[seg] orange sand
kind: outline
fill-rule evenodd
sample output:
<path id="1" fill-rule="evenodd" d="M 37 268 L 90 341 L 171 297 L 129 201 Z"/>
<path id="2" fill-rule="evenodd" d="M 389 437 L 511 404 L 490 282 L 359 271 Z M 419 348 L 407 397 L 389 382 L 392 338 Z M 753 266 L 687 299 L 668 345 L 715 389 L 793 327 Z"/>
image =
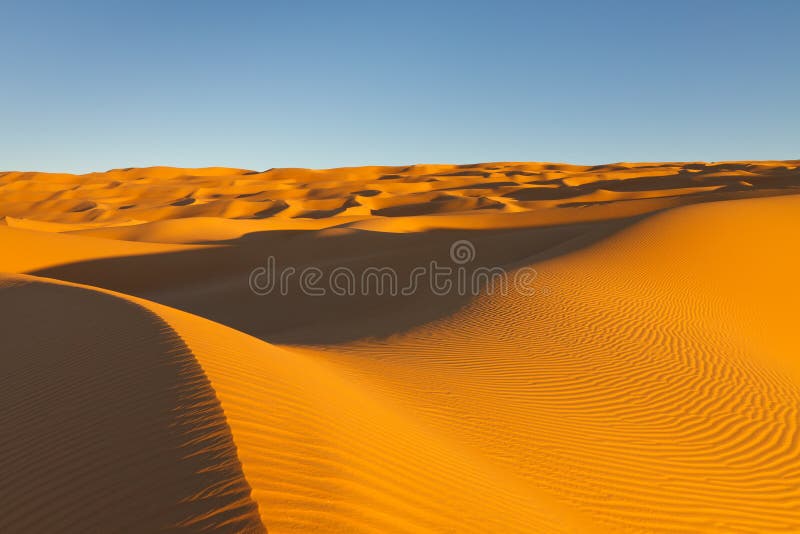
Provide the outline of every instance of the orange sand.
<path id="1" fill-rule="evenodd" d="M 276 532 L 799 532 L 800 521 L 800 362 L 797 358 L 796 310 L 800 297 L 800 161 L 703 163 L 624 163 L 591 167 L 536 163 L 266 170 L 146 168 L 88 174 L 0 173 L 0 322 L 3 326 L 0 397 L 5 408 L 0 433 L 0 532 L 142 532 L 169 531 Z M 448 261 L 451 242 L 468 239 L 478 252 L 473 265 L 536 269 L 533 294 L 484 292 L 476 296 L 417 294 L 311 297 L 292 289 L 288 295 L 255 296 L 248 286 L 248 274 L 273 254 L 282 265 L 353 269 L 390 265 L 403 274 L 431 260 Z"/>

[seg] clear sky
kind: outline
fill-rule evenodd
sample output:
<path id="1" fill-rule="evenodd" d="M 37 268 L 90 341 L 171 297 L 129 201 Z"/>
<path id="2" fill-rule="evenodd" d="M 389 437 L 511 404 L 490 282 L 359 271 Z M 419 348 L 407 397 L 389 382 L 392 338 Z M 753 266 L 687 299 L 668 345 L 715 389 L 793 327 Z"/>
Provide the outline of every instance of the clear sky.
<path id="1" fill-rule="evenodd" d="M 94 171 L 135 165 L 230 166 L 260 170 L 280 166 L 327 167 L 351 165 L 536 160 L 586 163 L 653 160 L 800 159 L 800 0 L 534 1 L 268 1 L 134 0 L 70 1 L 4 0 L 0 6 L 0 170 Z"/>

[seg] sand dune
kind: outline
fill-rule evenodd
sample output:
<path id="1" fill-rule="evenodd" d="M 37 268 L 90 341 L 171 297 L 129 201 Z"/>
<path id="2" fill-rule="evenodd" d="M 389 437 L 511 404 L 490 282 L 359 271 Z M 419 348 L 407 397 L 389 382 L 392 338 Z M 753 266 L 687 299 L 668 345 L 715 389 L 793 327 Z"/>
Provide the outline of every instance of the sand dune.
<path id="1" fill-rule="evenodd" d="M 482 210 L 516 213 L 554 207 L 587 206 L 621 200 L 634 203 L 642 199 L 707 196 L 703 199 L 782 193 L 798 185 L 796 161 L 776 162 L 668 163 L 610 164 L 595 167 L 544 163 L 494 163 L 467 165 L 415 165 L 404 167 L 365 167 L 322 170 L 296 169 L 272 169 L 262 172 L 220 168 L 196 169 L 151 168 L 118 170 L 80 175 L 10 172 L 0 173 L 0 214 L 14 219 L 61 224 L 56 231 L 92 231 L 91 227 L 124 226 L 198 217 L 212 217 L 226 220 L 255 219 L 275 223 L 255 227 L 260 229 L 285 228 L 286 220 L 301 219 L 299 229 L 306 229 L 302 219 L 325 220 L 312 228 L 335 226 L 353 221 Z M 141 240 L 144 235 L 119 233 L 113 237 Z M 198 241 L 219 239 L 214 229 L 206 240 L 199 231 Z M 682 203 L 701 199 L 686 197 Z M 403 227 L 402 219 L 393 225 Z M 157 232 L 148 237 L 158 240 Z"/>
<path id="2" fill-rule="evenodd" d="M 238 169 L 129 169 L 82 175 L 0 172 L 0 273 L 4 401 L 0 530 L 16 532 L 68 531 L 485 532 L 787 532 L 800 531 L 800 378 L 795 320 L 800 266 L 800 170 L 798 161 L 699 163 L 620 163 L 593 167 L 544 163 L 502 163 L 250 171 Z M 450 245 L 468 239 L 476 253 L 468 269 L 498 265 L 510 273 L 534 268 L 533 292 L 499 292 L 490 284 L 479 295 L 437 294 L 423 287 L 409 295 L 304 295 L 295 283 L 286 294 L 254 295 L 248 284 L 248 274 L 271 254 L 284 266 L 353 270 L 389 265 L 403 276 L 432 260 L 452 263 Z"/>

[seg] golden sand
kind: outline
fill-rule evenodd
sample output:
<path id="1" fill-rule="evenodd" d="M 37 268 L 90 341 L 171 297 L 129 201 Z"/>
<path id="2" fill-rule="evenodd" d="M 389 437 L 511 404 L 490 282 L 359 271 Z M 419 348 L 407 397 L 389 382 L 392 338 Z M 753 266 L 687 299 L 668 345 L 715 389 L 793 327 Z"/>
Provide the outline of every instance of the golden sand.
<path id="1" fill-rule="evenodd" d="M 144 168 L 83 175 L 0 172 L 0 322 L 3 326 L 0 395 L 4 408 L 0 435 L 0 496 L 5 503 L 0 532 L 228 531 L 247 532 L 799 532 L 800 523 L 800 361 L 797 356 L 797 304 L 800 300 L 800 162 L 622 163 L 590 167 L 542 162 L 273 170 Z M 476 295 L 305 295 L 294 285 L 287 294 L 254 295 L 247 278 L 270 254 L 286 266 L 353 270 L 388 265 L 403 275 L 431 260 L 447 261 L 456 240 L 469 240 L 476 252 L 473 266 L 500 266 L 510 274 L 533 268 L 533 293 L 483 291 Z"/>

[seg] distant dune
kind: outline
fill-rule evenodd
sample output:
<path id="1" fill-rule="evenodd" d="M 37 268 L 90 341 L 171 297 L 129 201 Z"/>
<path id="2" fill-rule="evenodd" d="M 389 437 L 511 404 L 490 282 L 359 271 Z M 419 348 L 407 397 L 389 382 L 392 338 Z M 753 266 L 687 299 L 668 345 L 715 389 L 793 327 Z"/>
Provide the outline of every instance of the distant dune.
<path id="1" fill-rule="evenodd" d="M 499 163 L 310 169 L 124 169 L 84 175 L 0 172 L 0 312 L 1 336 L 0 532 L 642 532 L 800 532 L 800 365 L 796 315 L 800 296 L 800 160 L 706 163 L 617 163 L 592 167 L 551 163 Z M 252 276 L 270 257 L 280 270 L 314 268 L 330 285 L 336 272 L 362 273 L 389 267 L 401 282 L 432 262 L 462 269 L 465 277 L 492 267 L 506 278 L 486 278 L 477 292 L 438 291 L 424 283 L 410 292 L 309 293 L 295 276 L 283 291 L 257 295 Z M 531 272 L 525 291 L 501 284 Z"/>

